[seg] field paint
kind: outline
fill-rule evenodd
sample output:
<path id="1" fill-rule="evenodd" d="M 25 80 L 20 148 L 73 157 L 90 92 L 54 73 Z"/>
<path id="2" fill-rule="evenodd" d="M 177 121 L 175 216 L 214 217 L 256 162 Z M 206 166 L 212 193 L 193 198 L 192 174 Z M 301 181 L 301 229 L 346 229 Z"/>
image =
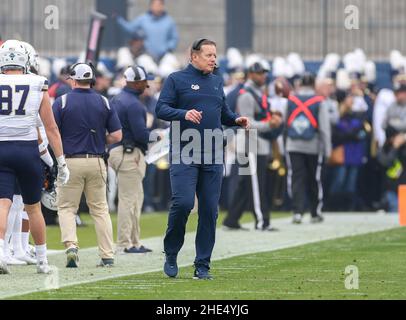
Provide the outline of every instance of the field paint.
<path id="1" fill-rule="evenodd" d="M 272 222 L 281 231 L 275 232 L 253 230 L 249 231 L 229 231 L 217 230 L 216 242 L 212 260 L 219 260 L 248 254 L 271 251 L 299 246 L 304 244 L 313 243 L 325 240 L 357 235 L 386 230 L 398 227 L 398 216 L 394 214 L 355 214 L 342 213 L 338 214 L 326 214 L 324 224 L 310 224 L 307 216 L 301 225 L 293 225 L 290 218 L 276 219 Z M 65 269 L 65 252 L 58 252 L 49 256 L 50 264 L 58 267 L 58 285 L 63 287 L 132 275 L 161 271 L 164 260 L 162 237 L 156 237 L 143 240 L 143 244 L 155 251 L 147 254 L 116 255 L 116 266 L 112 268 L 95 268 L 98 258 L 97 248 L 79 249 L 79 269 Z M 10 267 L 12 275 L 0 275 L 0 298 L 4 298 L 46 290 L 49 276 L 36 274 L 34 266 Z M 179 255 L 178 261 L 179 267 L 192 266 L 195 253 L 194 241 L 196 232 L 186 233 L 185 243 Z M 252 228 L 252 222 L 244 225 Z M 184 281 L 188 279 L 182 278 L 174 281 Z"/>

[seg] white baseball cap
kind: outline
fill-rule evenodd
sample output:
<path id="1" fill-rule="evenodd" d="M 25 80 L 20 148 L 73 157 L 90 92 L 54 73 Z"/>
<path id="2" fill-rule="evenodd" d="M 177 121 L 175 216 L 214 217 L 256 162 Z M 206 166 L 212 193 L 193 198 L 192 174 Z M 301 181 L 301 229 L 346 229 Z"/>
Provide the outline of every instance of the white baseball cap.
<path id="1" fill-rule="evenodd" d="M 131 82 L 149 80 L 153 80 L 154 78 L 153 76 L 149 75 L 143 67 L 139 66 L 131 66 L 126 69 L 124 73 L 124 76 L 127 82 Z"/>
<path id="2" fill-rule="evenodd" d="M 84 63 L 79 63 L 72 66 L 70 71 L 69 78 L 76 80 L 89 80 L 93 79 L 93 71 L 91 67 L 88 64 Z"/>

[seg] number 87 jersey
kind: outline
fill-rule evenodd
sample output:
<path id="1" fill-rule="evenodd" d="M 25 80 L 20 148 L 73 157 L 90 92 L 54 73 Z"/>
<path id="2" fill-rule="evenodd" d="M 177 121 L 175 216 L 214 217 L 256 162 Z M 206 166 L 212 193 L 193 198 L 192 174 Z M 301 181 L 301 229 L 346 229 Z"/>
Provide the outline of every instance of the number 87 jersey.
<path id="1" fill-rule="evenodd" d="M 0 74 L 0 141 L 30 141 L 38 139 L 37 129 L 37 121 L 40 107 L 44 93 L 48 90 L 48 80 L 44 77 L 33 74 Z"/>

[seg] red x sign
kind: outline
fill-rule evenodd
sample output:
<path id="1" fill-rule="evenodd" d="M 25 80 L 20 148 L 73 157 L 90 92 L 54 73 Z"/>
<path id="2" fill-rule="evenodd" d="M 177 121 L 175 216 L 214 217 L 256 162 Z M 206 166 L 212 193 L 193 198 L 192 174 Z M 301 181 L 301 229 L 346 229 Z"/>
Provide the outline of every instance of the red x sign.
<path id="1" fill-rule="evenodd" d="M 316 96 L 304 102 L 304 103 L 295 96 L 291 95 L 290 95 L 288 99 L 294 103 L 297 107 L 292 113 L 289 118 L 288 121 L 288 126 L 292 125 L 291 124 L 298 115 L 302 112 L 304 113 L 310 122 L 313 127 L 316 128 L 318 127 L 318 124 L 316 120 L 313 115 L 308 109 L 311 105 L 324 101 L 324 97 L 320 96 Z"/>

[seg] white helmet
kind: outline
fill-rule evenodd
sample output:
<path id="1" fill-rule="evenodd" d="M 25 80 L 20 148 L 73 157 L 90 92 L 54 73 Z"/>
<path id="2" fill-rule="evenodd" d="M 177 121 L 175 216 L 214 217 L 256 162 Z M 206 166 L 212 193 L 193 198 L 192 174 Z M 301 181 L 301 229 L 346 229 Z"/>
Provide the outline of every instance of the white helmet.
<path id="1" fill-rule="evenodd" d="M 42 192 L 41 199 L 41 203 L 48 209 L 54 211 L 58 211 L 57 200 L 57 194 L 55 190 L 54 189 L 50 191 L 44 190 Z"/>
<path id="2" fill-rule="evenodd" d="M 39 71 L 39 56 L 38 54 L 32 45 L 26 42 L 21 42 L 25 48 L 28 56 L 28 60 L 29 66 L 34 73 L 38 73 Z"/>
<path id="3" fill-rule="evenodd" d="M 21 42 L 17 40 L 8 40 L 2 44 L 0 48 L 0 69 L 3 70 L 3 68 L 8 67 L 14 66 L 15 67 L 19 67 L 23 68 L 25 73 L 27 71 L 28 63 L 28 56 L 25 48 Z"/>

